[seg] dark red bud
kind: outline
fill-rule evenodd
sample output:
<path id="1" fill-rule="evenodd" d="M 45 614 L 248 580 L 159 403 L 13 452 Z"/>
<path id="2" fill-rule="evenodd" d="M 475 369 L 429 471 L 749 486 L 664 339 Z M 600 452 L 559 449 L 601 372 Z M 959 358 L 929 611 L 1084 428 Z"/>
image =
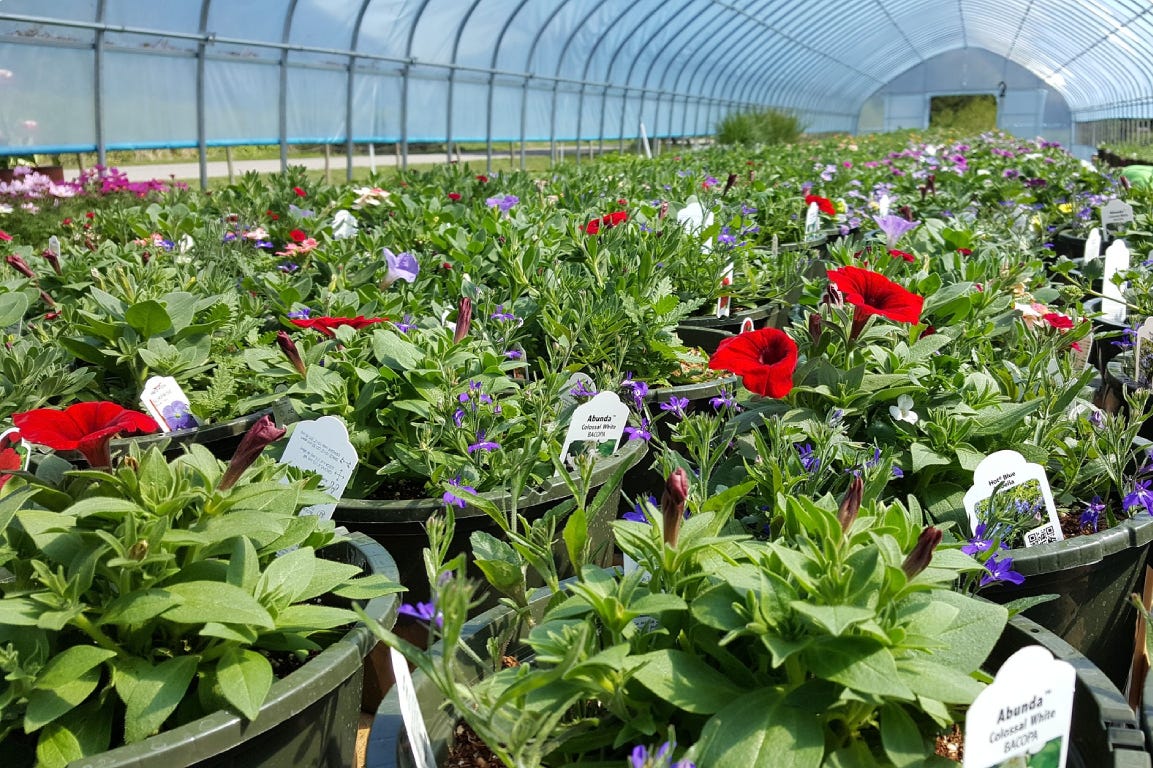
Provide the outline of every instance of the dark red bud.
<path id="1" fill-rule="evenodd" d="M 50 249 L 45 249 L 41 254 L 49 263 L 54 271 L 58 276 L 62 275 L 62 271 L 58 256 L 55 252 Z"/>
<path id="2" fill-rule="evenodd" d="M 822 297 L 823 303 L 837 309 L 844 308 L 844 300 L 843 295 L 837 286 L 833 283 L 829 283 L 826 288 Z"/>
<path id="3" fill-rule="evenodd" d="M 459 302 L 455 333 L 454 334 L 454 343 L 460 343 L 467 336 L 470 329 L 472 313 L 472 303 L 470 298 L 466 297 L 462 297 Z"/>
<path id="4" fill-rule="evenodd" d="M 808 327 L 810 338 L 813 344 L 819 343 L 821 337 L 823 322 L 820 314 L 816 312 L 811 312 L 808 318 Z"/>
<path id="5" fill-rule="evenodd" d="M 929 525 L 922 531 L 916 544 L 901 566 L 907 576 L 910 580 L 928 567 L 932 559 L 933 553 L 942 540 L 942 531 Z"/>
<path id="6" fill-rule="evenodd" d="M 726 195 L 729 190 L 734 186 L 737 179 L 737 174 L 733 173 L 729 173 L 726 182 L 722 192 L 722 197 Z"/>
<path id="7" fill-rule="evenodd" d="M 6 262 L 15 269 L 29 279 L 36 280 L 36 275 L 23 259 L 19 255 L 11 254 L 6 257 Z"/>
<path id="8" fill-rule="evenodd" d="M 664 526 L 664 541 L 671 546 L 676 546 L 680 527 L 683 520 L 688 491 L 688 476 L 683 468 L 677 468 L 668 476 L 661 500 L 661 508 Z"/>
<path id="9" fill-rule="evenodd" d="M 847 532 L 857 517 L 862 503 L 864 484 L 861 476 L 855 474 L 839 507 L 838 516 L 843 532 Z"/>
<path id="10" fill-rule="evenodd" d="M 276 338 L 277 343 L 282 352 L 288 360 L 299 373 L 303 377 L 307 375 L 307 371 L 306 366 L 302 359 L 298 349 L 293 340 L 285 331 L 278 331 Z"/>
<path id="11" fill-rule="evenodd" d="M 266 446 L 285 436 L 286 430 L 276 426 L 268 415 L 264 415 L 249 429 L 237 448 L 218 486 L 220 490 L 227 490 L 232 487 L 245 471 L 256 459 L 262 452 Z"/>

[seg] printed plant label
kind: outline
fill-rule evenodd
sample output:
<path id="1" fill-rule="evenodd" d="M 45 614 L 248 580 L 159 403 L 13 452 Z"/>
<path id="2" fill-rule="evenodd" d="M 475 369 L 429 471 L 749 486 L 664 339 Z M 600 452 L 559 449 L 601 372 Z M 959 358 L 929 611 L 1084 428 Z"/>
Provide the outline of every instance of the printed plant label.
<path id="1" fill-rule="evenodd" d="M 629 413 L 628 406 L 622 402 L 616 392 L 604 391 L 597 394 L 589 401 L 577 407 L 572 416 L 562 449 L 561 456 L 567 459 L 570 455 L 570 448 L 576 447 L 583 450 L 589 443 L 599 445 L 607 442 L 612 444 L 611 452 L 615 454 L 626 425 Z"/>
<path id="2" fill-rule="evenodd" d="M 718 296 L 715 315 L 718 318 L 730 316 L 731 306 L 731 296 L 727 295 Z M 726 266 L 721 281 L 721 287 L 725 288 L 732 285 L 734 272 L 734 264 L 730 261 Z"/>
<path id="3" fill-rule="evenodd" d="M 200 427 L 198 421 L 190 410 L 189 400 L 173 377 L 165 377 L 153 376 L 147 380 L 139 401 L 164 432 Z"/>
<path id="4" fill-rule="evenodd" d="M 1153 370 L 1153 317 L 1148 317 L 1137 330 L 1134 354 L 1135 358 L 1135 379 L 1139 382 L 1146 381 Z"/>
<path id="5" fill-rule="evenodd" d="M 883 194 L 878 203 L 878 212 L 880 217 L 883 218 L 889 215 L 891 206 L 891 201 L 888 194 Z"/>
<path id="6" fill-rule="evenodd" d="M 695 196 L 691 196 L 684 207 L 677 214 L 677 221 L 688 234 L 700 234 L 711 227 L 714 222 L 714 215 L 712 211 L 706 211 Z M 712 249 L 712 238 L 702 243 L 702 253 L 709 253 Z"/>
<path id="7" fill-rule="evenodd" d="M 819 209 L 816 202 L 812 202 L 808 206 L 805 218 L 805 237 L 806 241 L 814 239 L 819 236 Z"/>
<path id="8" fill-rule="evenodd" d="M 1102 206 L 1100 210 L 1102 226 L 1125 224 L 1134 220 L 1134 213 L 1131 205 L 1119 199 L 1112 199 Z"/>
<path id="9" fill-rule="evenodd" d="M 1017 528 L 1027 528 L 1024 538 L 1026 547 L 1064 540 L 1052 493 L 1044 468 L 1038 464 L 1028 463 L 1020 453 L 1012 450 L 1002 450 L 989 455 L 980 462 L 974 472 L 974 484 L 964 495 L 964 504 L 972 531 L 976 532 L 979 522 L 1007 521 Z"/>
<path id="10" fill-rule="evenodd" d="M 358 456 L 350 442 L 346 425 L 336 416 L 324 416 L 316 420 L 299 422 L 295 427 L 279 463 L 318 473 L 322 477 L 319 488 L 336 499 L 340 499 L 357 465 Z M 309 506 L 301 510 L 301 515 L 315 515 L 327 520 L 333 516 L 336 504 L 332 503 Z"/>
<path id="11" fill-rule="evenodd" d="M 993 683 L 980 693 L 969 709 L 965 719 L 965 745 L 964 768 L 1065 768 L 1076 678 L 1075 668 L 1067 662 L 1056 659 L 1043 646 L 1033 645 L 1021 649 L 1008 658 L 999 670 Z"/>
<path id="12" fill-rule="evenodd" d="M 1101 253 L 1102 236 L 1099 227 L 1093 227 L 1087 235 L 1083 253 L 1084 261 L 1087 263 L 1100 257 Z"/>
<path id="13" fill-rule="evenodd" d="M 1101 308 L 1106 319 L 1116 322 L 1124 322 L 1126 318 L 1126 308 L 1121 287 L 1113 282 L 1113 276 L 1120 272 L 1128 270 L 1130 265 L 1130 255 L 1127 245 L 1121 240 L 1116 240 L 1105 250 L 1102 290 L 1103 297 Z"/>
<path id="14" fill-rule="evenodd" d="M 415 691 L 414 685 L 408 663 L 404 656 L 394 648 L 390 648 L 391 661 L 397 689 L 401 712 L 412 755 L 419 768 L 436 768 L 437 764 L 432 748 L 430 739 Z"/>
<path id="15" fill-rule="evenodd" d="M 755 329 L 754 322 L 751 318 L 746 317 L 742 321 L 740 326 L 739 333 L 747 333 L 751 332 Z"/>

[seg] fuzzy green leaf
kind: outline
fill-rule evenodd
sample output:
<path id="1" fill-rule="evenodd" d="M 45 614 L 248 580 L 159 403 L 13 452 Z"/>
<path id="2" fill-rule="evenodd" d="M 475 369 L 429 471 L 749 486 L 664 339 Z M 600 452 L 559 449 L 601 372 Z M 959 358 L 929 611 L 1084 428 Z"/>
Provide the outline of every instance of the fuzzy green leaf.
<path id="1" fill-rule="evenodd" d="M 228 624 L 247 624 L 262 628 L 272 629 L 276 624 L 266 609 L 250 594 L 239 588 L 227 583 L 211 581 L 193 581 L 170 585 L 168 590 L 184 599 L 183 603 L 167 611 L 162 617 L 174 622 L 190 624 L 217 622 Z"/>
<path id="2" fill-rule="evenodd" d="M 227 701 L 249 720 L 256 718 L 274 680 L 272 666 L 264 656 L 251 650 L 231 648 L 222 655 L 216 669 L 216 677 L 220 691 Z"/>
<path id="3" fill-rule="evenodd" d="M 117 693 L 126 706 L 125 721 L 125 743 L 134 743 L 156 733 L 182 700 L 197 669 L 200 657 L 191 655 L 174 657 L 155 666 L 142 659 L 127 659 L 115 661 L 114 685 Z"/>
<path id="4" fill-rule="evenodd" d="M 698 764 L 706 766 L 740 766 L 744 768 L 819 768 L 824 754 L 824 737 L 822 725 L 814 713 L 788 705 L 775 689 L 766 688 L 738 697 L 709 719 L 704 728 L 697 749 Z"/>

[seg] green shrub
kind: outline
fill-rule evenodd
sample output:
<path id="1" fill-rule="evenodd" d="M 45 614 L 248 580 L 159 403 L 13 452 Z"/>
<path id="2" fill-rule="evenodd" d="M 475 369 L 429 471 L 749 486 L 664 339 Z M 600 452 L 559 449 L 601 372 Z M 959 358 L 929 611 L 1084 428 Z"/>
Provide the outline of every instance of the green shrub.
<path id="1" fill-rule="evenodd" d="M 718 125 L 716 133 L 718 143 L 726 145 L 738 144 L 747 146 L 757 144 L 769 145 L 790 143 L 796 141 L 804 130 L 801 120 L 794 114 L 773 108 L 766 108 L 758 111 L 736 112 L 726 115 Z"/>

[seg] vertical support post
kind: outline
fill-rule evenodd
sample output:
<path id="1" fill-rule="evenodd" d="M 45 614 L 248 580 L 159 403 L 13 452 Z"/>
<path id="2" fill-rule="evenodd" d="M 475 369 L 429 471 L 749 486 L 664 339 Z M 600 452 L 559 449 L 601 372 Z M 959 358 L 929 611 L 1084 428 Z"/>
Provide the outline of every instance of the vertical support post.
<path id="1" fill-rule="evenodd" d="M 106 0 L 98 0 L 96 17 L 97 27 L 95 32 L 93 84 L 94 92 L 94 135 L 97 153 L 97 161 L 100 166 L 106 166 L 106 155 L 104 121 L 103 88 L 104 52 L 105 32 L 104 25 Z"/>
<path id="2" fill-rule="evenodd" d="M 324 143 L 324 177 L 326 185 L 331 183 L 330 167 L 331 161 L 331 145 L 328 143 Z"/>
<path id="3" fill-rule="evenodd" d="M 211 0 L 205 0 L 202 4 L 199 31 L 200 37 L 197 44 L 196 101 L 196 119 L 198 170 L 201 190 L 206 190 L 208 186 L 207 155 L 206 102 L 206 55 L 207 45 L 210 41 L 207 32 L 207 24 L 209 8 Z"/>
<path id="4" fill-rule="evenodd" d="M 446 149 L 446 162 L 451 164 L 453 160 L 453 111 L 454 91 L 456 72 L 456 66 L 450 66 L 449 71 L 447 101 L 446 118 L 445 149 Z"/>
<path id="5" fill-rule="evenodd" d="M 353 124 L 354 118 L 354 74 L 356 63 L 356 55 L 353 53 L 349 55 L 348 66 L 345 121 L 346 131 L 345 144 L 346 166 L 346 181 L 351 182 L 353 178 L 354 158 Z"/>
<path id="6" fill-rule="evenodd" d="M 232 154 L 232 149 L 231 145 L 225 145 L 225 154 L 227 169 L 228 181 L 230 185 L 234 182 L 234 168 Z"/>
<path id="7" fill-rule="evenodd" d="M 278 121 L 281 173 L 287 169 L 288 157 L 288 102 L 287 98 L 288 78 L 288 63 L 289 51 L 286 47 L 281 50 L 280 65 L 280 80 Z M 291 28 L 298 0 L 289 0 L 285 13 L 282 36 L 282 43 L 286 46 L 290 42 Z"/>
<path id="8" fill-rule="evenodd" d="M 400 166 L 402 170 L 407 170 L 408 166 L 408 102 L 410 62 L 405 64 L 401 71 L 402 75 L 402 83 L 400 109 L 400 141 L 398 147 Z"/>

